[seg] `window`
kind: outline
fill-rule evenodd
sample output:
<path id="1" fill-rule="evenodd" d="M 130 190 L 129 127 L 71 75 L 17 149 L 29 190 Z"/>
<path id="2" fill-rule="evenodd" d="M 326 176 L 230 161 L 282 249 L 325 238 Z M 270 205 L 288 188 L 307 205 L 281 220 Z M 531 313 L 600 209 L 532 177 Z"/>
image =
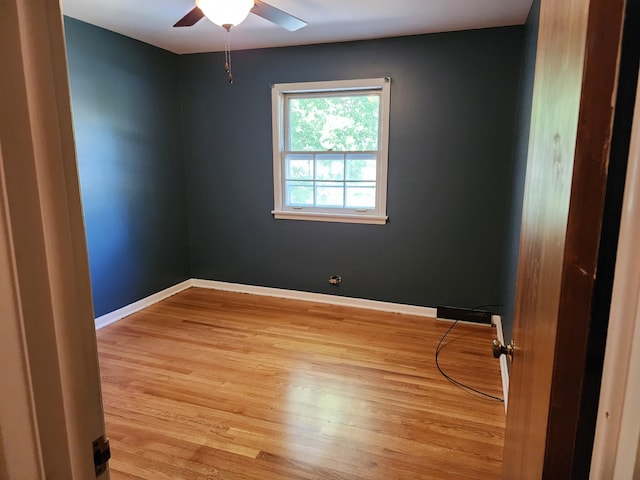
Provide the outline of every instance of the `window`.
<path id="1" fill-rule="evenodd" d="M 274 218 L 339 222 L 386 224 L 386 189 L 390 78 L 287 84 L 275 84 L 272 91 L 274 168 Z"/>

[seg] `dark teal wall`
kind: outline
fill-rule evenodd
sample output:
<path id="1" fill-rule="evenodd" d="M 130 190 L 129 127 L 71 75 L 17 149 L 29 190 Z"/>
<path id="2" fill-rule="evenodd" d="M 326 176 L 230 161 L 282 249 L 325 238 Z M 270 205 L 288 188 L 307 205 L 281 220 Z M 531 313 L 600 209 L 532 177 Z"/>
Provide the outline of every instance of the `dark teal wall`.
<path id="1" fill-rule="evenodd" d="M 513 183 L 522 166 L 513 159 L 518 147 L 521 59 L 527 29 L 515 27 L 348 43 L 233 52 L 235 85 L 227 85 L 222 53 L 178 56 L 66 17 L 66 30 L 75 128 L 90 258 L 96 316 L 107 313 L 190 277 L 210 279 L 429 306 L 444 304 L 465 307 L 487 304 L 509 304 L 512 292 L 514 222 L 512 204 L 522 201 Z M 392 95 L 388 202 L 389 224 L 382 226 L 274 220 L 270 212 L 273 206 L 270 87 L 271 83 L 373 77 L 392 76 Z M 328 284 L 331 273 L 344 276 L 340 288 Z"/>
<path id="2" fill-rule="evenodd" d="M 520 78 L 520 87 L 518 108 L 515 151 L 513 156 L 512 175 L 512 187 L 510 199 L 509 234 L 507 248 L 507 273 L 504 286 L 505 296 L 505 305 L 502 315 L 504 334 L 506 342 L 511 341 L 513 329 L 520 236 L 523 200 L 531 118 L 539 20 L 540 10 L 540 0 L 534 0 L 524 29 L 525 40 Z"/>
<path id="3" fill-rule="evenodd" d="M 176 55 L 70 18 L 64 18 L 72 97 L 72 108 L 93 290 L 95 315 L 99 316 L 131 303 L 190 277 L 186 211 L 186 201 L 181 128 L 178 63 Z"/>
<path id="4" fill-rule="evenodd" d="M 444 304 L 465 307 L 508 302 L 505 282 L 510 268 L 509 248 L 511 223 L 512 182 L 522 52 L 525 30 L 523 26 L 348 43 L 233 52 L 234 85 L 227 84 L 222 53 L 180 56 L 192 269 L 193 277 L 428 306 Z M 270 85 L 274 83 L 375 77 L 392 76 L 388 190 L 389 223 L 385 226 L 340 224 L 272 219 L 273 193 Z M 339 273 L 344 278 L 340 288 L 329 285 L 328 276 Z"/>

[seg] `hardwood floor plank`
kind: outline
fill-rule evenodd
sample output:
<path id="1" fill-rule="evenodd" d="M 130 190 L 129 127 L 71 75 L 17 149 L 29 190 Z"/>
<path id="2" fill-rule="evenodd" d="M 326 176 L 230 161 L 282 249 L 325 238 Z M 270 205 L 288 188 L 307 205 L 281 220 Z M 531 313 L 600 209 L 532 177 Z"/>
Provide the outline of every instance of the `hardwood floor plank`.
<path id="1" fill-rule="evenodd" d="M 305 480 L 328 479 L 372 480 L 385 479 L 489 479 L 500 475 L 504 432 L 504 409 L 502 403 L 465 391 L 446 380 L 435 368 L 435 347 L 451 323 L 433 319 L 283 299 L 191 288 L 99 331 L 98 338 L 106 422 L 112 448 L 111 479 L 301 479 Z M 449 334 L 440 355 L 442 368 L 457 379 L 493 395 L 501 396 L 499 363 L 491 357 L 490 344 L 495 333 L 488 326 L 460 324 Z"/>

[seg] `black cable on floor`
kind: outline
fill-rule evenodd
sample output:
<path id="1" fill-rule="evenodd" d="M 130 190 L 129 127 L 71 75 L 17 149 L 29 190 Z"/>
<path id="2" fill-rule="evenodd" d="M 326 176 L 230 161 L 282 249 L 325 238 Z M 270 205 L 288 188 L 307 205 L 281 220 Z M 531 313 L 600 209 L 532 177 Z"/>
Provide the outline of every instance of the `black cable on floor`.
<path id="1" fill-rule="evenodd" d="M 454 322 L 445 333 L 440 340 L 437 346 L 435 354 L 435 360 L 436 366 L 440 373 L 448 380 L 456 385 L 473 392 L 486 397 L 497 401 L 504 402 L 504 399 L 481 391 L 460 382 L 454 379 L 445 372 L 442 369 L 439 364 L 439 354 L 442 347 L 442 343 L 455 326 L 458 324 L 459 320 L 455 320 Z M 472 308 L 472 310 L 479 310 L 477 309 L 493 306 L 503 306 L 501 305 L 484 305 Z"/>

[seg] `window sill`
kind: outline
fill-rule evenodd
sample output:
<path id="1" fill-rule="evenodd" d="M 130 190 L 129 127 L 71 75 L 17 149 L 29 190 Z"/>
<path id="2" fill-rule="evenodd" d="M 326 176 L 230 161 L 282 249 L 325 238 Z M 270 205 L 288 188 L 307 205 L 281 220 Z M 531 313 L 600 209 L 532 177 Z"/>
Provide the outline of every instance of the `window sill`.
<path id="1" fill-rule="evenodd" d="M 321 213 L 304 212 L 282 211 L 275 210 L 271 212 L 274 216 L 275 219 L 300 220 L 344 223 L 371 224 L 384 225 L 388 221 L 388 216 L 357 215 L 351 214 L 343 214 Z"/>

